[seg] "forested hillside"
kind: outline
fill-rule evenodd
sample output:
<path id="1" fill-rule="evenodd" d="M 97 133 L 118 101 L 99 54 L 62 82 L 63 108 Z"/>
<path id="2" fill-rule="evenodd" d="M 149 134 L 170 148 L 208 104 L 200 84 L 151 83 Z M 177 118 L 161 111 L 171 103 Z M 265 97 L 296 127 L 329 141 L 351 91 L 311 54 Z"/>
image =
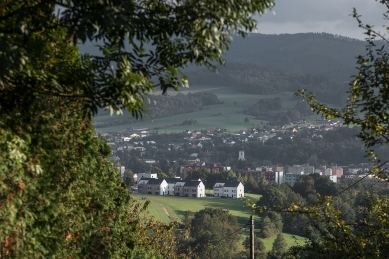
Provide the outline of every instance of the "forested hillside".
<path id="1" fill-rule="evenodd" d="M 342 104 L 346 97 L 346 90 L 348 87 L 348 83 L 339 79 L 337 80 L 324 75 L 318 75 L 308 74 L 302 75 L 294 73 L 271 69 L 272 68 L 246 63 L 229 63 L 225 66 L 220 68 L 218 73 L 213 73 L 205 69 L 190 72 L 187 74 L 191 85 L 201 84 L 237 87 L 240 91 L 255 94 L 265 95 L 279 93 L 285 91 L 290 91 L 295 92 L 299 89 L 306 89 L 315 93 L 320 101 L 336 104 Z"/>
<path id="2" fill-rule="evenodd" d="M 350 80 L 350 77 L 356 73 L 355 65 L 357 56 L 364 51 L 366 42 L 354 39 L 326 33 L 299 33 L 295 34 L 265 35 L 266 34 L 249 34 L 248 38 L 243 40 L 235 37 L 226 56 L 227 62 L 241 62 L 250 63 L 290 72 L 301 74 L 321 74 L 334 78 L 344 80 Z"/>

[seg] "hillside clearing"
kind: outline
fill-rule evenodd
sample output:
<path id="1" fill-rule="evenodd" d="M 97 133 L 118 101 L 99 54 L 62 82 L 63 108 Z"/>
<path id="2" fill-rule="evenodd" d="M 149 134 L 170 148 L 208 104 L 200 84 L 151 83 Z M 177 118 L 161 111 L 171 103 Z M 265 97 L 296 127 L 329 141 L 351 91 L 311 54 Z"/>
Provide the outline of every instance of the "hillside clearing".
<path id="1" fill-rule="evenodd" d="M 249 220 L 250 216 L 256 214 L 250 207 L 246 206 L 243 200 L 239 199 L 208 198 L 191 198 L 185 197 L 165 196 L 141 194 L 133 194 L 133 197 L 138 201 L 143 204 L 147 199 L 151 201 L 147 214 L 152 216 L 157 220 L 168 224 L 172 220 L 181 222 L 186 211 L 196 212 L 206 207 L 215 207 L 222 208 L 229 211 L 229 213 L 237 217 L 238 223 L 240 226 L 244 227 L 241 232 L 243 236 L 242 241 L 249 235 L 249 228 L 245 228 L 245 227 Z M 305 238 L 284 233 L 284 236 L 288 246 L 303 244 Z M 270 250 L 276 236 L 262 240 L 267 250 Z M 245 196 L 255 202 L 260 198 L 260 195 L 254 194 L 245 194 Z M 259 233 L 258 228 L 255 233 Z"/>

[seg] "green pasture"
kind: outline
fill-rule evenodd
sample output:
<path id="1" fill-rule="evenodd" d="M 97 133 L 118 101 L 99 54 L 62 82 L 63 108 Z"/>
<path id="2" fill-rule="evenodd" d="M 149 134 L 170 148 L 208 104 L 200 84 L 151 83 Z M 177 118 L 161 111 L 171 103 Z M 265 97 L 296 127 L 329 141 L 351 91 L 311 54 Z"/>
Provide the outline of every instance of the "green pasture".
<path id="1" fill-rule="evenodd" d="M 238 223 L 242 227 L 247 224 L 251 215 L 257 215 L 252 209 L 245 205 L 244 201 L 240 199 L 209 198 L 191 198 L 187 197 L 165 196 L 141 194 L 133 194 L 134 198 L 143 204 L 147 199 L 151 201 L 150 205 L 147 211 L 147 215 L 155 217 L 156 220 L 168 223 L 172 220 L 179 221 L 180 223 L 186 211 L 191 211 L 195 212 L 207 207 L 215 207 L 222 208 L 229 211 L 229 213 L 237 217 Z M 291 246 L 304 243 L 304 239 L 298 236 L 294 238 L 293 235 L 283 233 L 288 246 Z M 270 250 L 274 241 L 275 237 L 262 239 L 267 249 Z M 245 196 L 255 202 L 260 198 L 260 195 L 252 194 L 245 194 Z M 245 227 L 242 231 L 243 236 L 242 241 L 249 235 L 249 229 Z M 259 233 L 259 230 L 255 231 Z"/>
<path id="2" fill-rule="evenodd" d="M 272 98 L 279 97 L 282 99 L 283 109 L 286 110 L 293 107 L 299 99 L 295 97 L 293 92 L 283 92 L 278 94 L 268 95 L 260 95 L 248 94 L 240 92 L 235 88 L 229 87 L 221 87 L 209 85 L 196 85 L 189 88 L 182 88 L 183 93 L 209 90 L 215 93 L 223 104 L 213 105 L 208 106 L 201 110 L 197 110 L 191 113 L 156 119 L 152 119 L 146 115 L 144 118 L 136 123 L 103 128 L 97 128 L 101 132 L 118 132 L 123 131 L 130 127 L 137 129 L 145 129 L 156 130 L 157 127 L 160 133 L 165 132 L 181 132 L 188 129 L 205 129 L 209 127 L 220 127 L 225 128 L 230 132 L 235 132 L 266 121 L 258 120 L 252 117 L 242 113 L 242 111 L 257 102 L 263 98 Z M 105 115 L 95 117 L 95 123 L 97 124 L 115 119 L 115 116 Z M 189 126 L 180 125 L 185 119 L 195 119 L 199 123 Z M 317 115 L 307 116 L 310 124 L 317 118 Z M 249 117 L 250 121 L 247 125 L 244 121 L 245 117 Z M 130 116 L 125 111 L 123 116 Z"/>

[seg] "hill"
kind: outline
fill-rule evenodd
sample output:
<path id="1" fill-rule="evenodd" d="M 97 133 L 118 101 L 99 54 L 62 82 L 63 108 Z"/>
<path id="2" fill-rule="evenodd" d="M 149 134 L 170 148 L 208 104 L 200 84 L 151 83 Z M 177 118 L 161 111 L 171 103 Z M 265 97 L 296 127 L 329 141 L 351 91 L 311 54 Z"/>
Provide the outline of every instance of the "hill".
<path id="1" fill-rule="evenodd" d="M 235 37 L 226 55 L 227 62 L 241 62 L 254 64 L 299 74 L 319 74 L 346 81 L 350 80 L 350 76 L 354 75 L 356 71 L 355 66 L 357 56 L 365 52 L 366 42 L 354 39 L 326 33 L 301 33 L 297 34 L 266 35 L 264 34 L 250 34 L 247 38 L 243 39 Z"/>
<path id="2" fill-rule="evenodd" d="M 147 118 L 135 121 L 125 112 L 123 118 L 110 116 L 102 112 L 94 119 L 102 131 L 118 131 L 135 128 L 165 129 L 169 131 L 181 131 L 187 129 L 187 125 L 181 125 L 188 119 L 198 122 L 196 128 L 221 127 L 234 131 L 247 127 L 242 123 L 246 116 L 242 112 L 256 116 L 248 119 L 255 124 L 270 121 L 263 120 L 252 112 L 247 112 L 250 107 L 257 103 L 260 99 L 280 97 L 285 111 L 295 106 L 300 99 L 292 96 L 299 89 L 306 89 L 315 93 L 320 101 L 336 106 L 342 106 L 346 99 L 346 91 L 350 78 L 355 72 L 356 56 L 364 52 L 365 42 L 340 36 L 322 33 L 302 33 L 300 34 L 267 35 L 261 34 L 251 34 L 245 39 L 237 38 L 233 40 L 229 50 L 226 55 L 227 65 L 219 68 L 219 74 L 212 74 L 206 70 L 195 67 L 191 67 L 185 70 L 189 77 L 190 89 L 180 91 L 184 94 L 213 88 L 212 92 L 216 94 L 213 105 L 206 105 L 202 102 L 192 102 L 182 101 L 173 107 L 168 99 L 175 98 L 160 96 L 157 104 L 149 103 Z M 94 52 L 94 47 L 90 44 L 80 47 L 82 52 Z"/>
<path id="3" fill-rule="evenodd" d="M 224 66 L 219 68 L 218 73 L 213 73 L 205 69 L 188 72 L 187 74 L 190 84 L 209 84 L 219 86 L 224 86 L 235 87 L 238 91 L 253 94 L 265 95 L 276 94 L 286 91 L 296 92 L 300 89 L 305 89 L 315 93 L 320 101 L 337 105 L 341 105 L 346 98 L 346 92 L 348 88 L 348 83 L 339 79 L 334 79 L 324 75 L 320 75 L 306 74 L 304 75 L 272 69 L 268 67 L 245 63 L 235 63 L 231 62 Z"/>

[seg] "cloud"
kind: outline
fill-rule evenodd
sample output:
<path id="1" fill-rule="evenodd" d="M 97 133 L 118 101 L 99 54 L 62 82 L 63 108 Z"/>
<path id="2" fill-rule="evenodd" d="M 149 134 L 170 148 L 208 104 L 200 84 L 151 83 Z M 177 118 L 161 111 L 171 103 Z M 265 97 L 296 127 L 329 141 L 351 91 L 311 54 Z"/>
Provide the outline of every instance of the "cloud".
<path id="1" fill-rule="evenodd" d="M 355 38 L 364 39 L 363 29 L 358 28 L 358 22 L 351 16 L 354 7 L 361 16 L 362 14 L 362 19 L 365 23 L 373 25 L 382 31 L 381 26 L 389 22 L 384 20 L 382 15 L 386 10 L 385 6 L 373 0 L 275 0 L 275 7 L 262 16 L 257 17 L 258 23 L 258 32 L 269 34 L 308 32 L 326 32 Z"/>

